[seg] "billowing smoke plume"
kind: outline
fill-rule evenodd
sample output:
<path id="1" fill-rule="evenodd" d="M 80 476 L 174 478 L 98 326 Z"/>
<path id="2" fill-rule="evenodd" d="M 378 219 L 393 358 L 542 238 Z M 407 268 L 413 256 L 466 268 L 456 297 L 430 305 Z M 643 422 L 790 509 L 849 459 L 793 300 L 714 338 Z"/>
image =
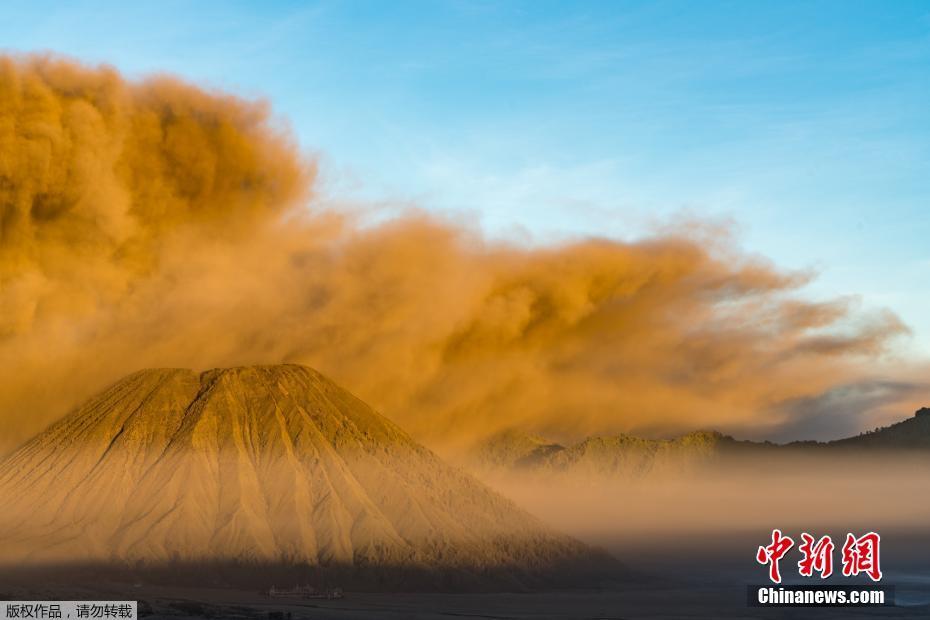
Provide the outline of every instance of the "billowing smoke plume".
<path id="1" fill-rule="evenodd" d="M 797 425 L 791 406 L 863 380 L 862 362 L 879 359 L 890 338 L 907 330 L 893 315 L 853 316 L 845 300 L 808 304 L 795 293 L 805 280 L 737 252 L 723 234 L 664 234 L 637 243 L 591 240 L 539 250 L 485 242 L 476 232 L 417 213 L 377 226 L 358 226 L 349 217 L 318 209 L 312 195 L 314 171 L 264 105 L 204 91 L 165 77 L 130 84 L 111 69 L 91 69 L 47 57 L 0 60 L 0 399 L 0 453 L 36 431 L 88 395 L 135 369 L 155 366 L 206 367 L 298 361 L 320 369 L 364 397 L 425 441 L 453 443 L 515 425 L 550 434 Z"/>

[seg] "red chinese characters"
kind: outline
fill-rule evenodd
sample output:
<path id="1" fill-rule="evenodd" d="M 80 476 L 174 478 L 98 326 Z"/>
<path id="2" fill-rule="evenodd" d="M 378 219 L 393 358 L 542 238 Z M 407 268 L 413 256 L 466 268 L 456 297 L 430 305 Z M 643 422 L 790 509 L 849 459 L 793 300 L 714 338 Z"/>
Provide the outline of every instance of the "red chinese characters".
<path id="1" fill-rule="evenodd" d="M 820 573 L 821 578 L 825 579 L 833 573 L 833 551 L 835 546 L 830 536 L 824 536 L 815 542 L 814 537 L 806 532 L 801 534 L 802 542 L 798 547 L 803 556 L 798 563 L 800 575 L 810 577 L 815 570 Z"/>
<path id="2" fill-rule="evenodd" d="M 848 533 L 842 549 L 842 574 L 848 577 L 864 574 L 876 582 L 883 578 L 880 563 L 880 535 L 874 532 L 870 532 L 860 537 Z M 823 580 L 830 577 L 834 570 L 833 554 L 835 546 L 830 536 L 826 535 L 818 539 L 804 531 L 798 549 L 802 557 L 797 563 L 800 575 L 804 577 L 812 577 L 816 571 Z M 770 544 L 758 548 L 756 559 L 758 563 L 769 567 L 769 579 L 775 583 L 781 583 L 782 578 L 779 563 L 794 545 L 794 540 L 789 536 L 784 535 L 779 529 L 773 529 Z"/>
<path id="3" fill-rule="evenodd" d="M 756 559 L 762 565 L 768 564 L 770 580 L 775 583 L 781 583 L 781 577 L 779 567 L 779 562 L 784 555 L 793 547 L 794 541 L 790 537 L 784 536 L 780 530 L 774 529 L 772 533 L 772 541 L 770 545 L 758 548 Z"/>
<path id="4" fill-rule="evenodd" d="M 880 535 L 874 532 L 870 532 L 858 538 L 851 533 L 847 534 L 846 541 L 842 549 L 842 572 L 844 576 L 854 576 L 864 572 L 874 581 L 879 581 L 882 577 L 880 565 Z"/>

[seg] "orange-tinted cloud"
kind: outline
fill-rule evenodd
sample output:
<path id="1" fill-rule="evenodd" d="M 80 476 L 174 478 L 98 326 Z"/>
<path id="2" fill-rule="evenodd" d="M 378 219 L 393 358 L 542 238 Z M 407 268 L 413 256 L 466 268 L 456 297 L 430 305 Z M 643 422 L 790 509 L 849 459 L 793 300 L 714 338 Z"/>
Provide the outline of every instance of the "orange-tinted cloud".
<path id="1" fill-rule="evenodd" d="M 115 72 L 48 58 L 0 59 L 0 421 L 5 447 L 32 434 L 78 401 L 132 370 L 155 366 L 208 367 L 292 361 L 312 365 L 341 382 L 426 441 L 452 444 L 514 425 L 550 434 L 689 429 L 696 427 L 753 428 L 798 422 L 784 406 L 869 376 L 892 338 L 907 330 L 893 314 L 861 315 L 847 299 L 811 304 L 796 294 L 808 276 L 788 273 L 737 251 L 724 233 L 665 232 L 633 244 L 597 238 L 538 250 L 487 241 L 474 231 L 416 212 L 374 227 L 356 225 L 349 216 L 318 210 L 312 196 L 314 170 L 261 104 L 207 92 L 166 77 L 131 83 Z"/>

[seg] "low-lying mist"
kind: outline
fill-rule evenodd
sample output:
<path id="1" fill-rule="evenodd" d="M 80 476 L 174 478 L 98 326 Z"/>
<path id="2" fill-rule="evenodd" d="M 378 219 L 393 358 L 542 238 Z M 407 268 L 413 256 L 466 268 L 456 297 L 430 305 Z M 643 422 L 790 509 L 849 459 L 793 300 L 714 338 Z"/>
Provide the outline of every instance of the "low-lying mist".
<path id="1" fill-rule="evenodd" d="M 755 540 L 761 545 L 775 527 L 798 538 L 801 532 L 834 534 L 834 540 L 848 532 L 925 532 L 930 521 L 930 456 L 880 454 L 844 455 L 835 452 L 825 455 L 781 455 L 737 457 L 684 474 L 658 474 L 635 478 L 596 478 L 584 475 L 546 475 L 494 473 L 484 480 L 551 525 L 588 542 L 623 552 L 636 548 L 673 556 L 675 549 L 727 547 L 740 540 Z M 744 558 L 751 563 L 755 547 L 749 546 Z"/>

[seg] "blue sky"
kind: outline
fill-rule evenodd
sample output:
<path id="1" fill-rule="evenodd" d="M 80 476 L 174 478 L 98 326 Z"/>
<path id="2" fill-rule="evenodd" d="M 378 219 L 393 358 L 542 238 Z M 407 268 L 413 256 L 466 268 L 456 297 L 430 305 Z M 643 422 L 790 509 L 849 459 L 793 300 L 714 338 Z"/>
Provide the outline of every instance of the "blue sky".
<path id="1" fill-rule="evenodd" d="M 891 307 L 916 331 L 910 349 L 930 353 L 930 131 L 930 2 L 493 2 L 460 0 L 449 2 L 148 2 L 7 3 L 0 10 L 0 46 L 15 52 L 52 50 L 90 62 L 109 62 L 131 77 L 163 71 L 250 97 L 266 97 L 292 125 L 304 149 L 320 153 L 328 193 L 366 200 L 407 201 L 476 221 L 490 234 L 542 241 L 594 234 L 633 239 L 654 224 L 695 216 L 733 221 L 742 246 L 789 268 L 815 268 L 822 274 L 810 288 L 811 297 L 860 294 L 864 308 Z"/>

